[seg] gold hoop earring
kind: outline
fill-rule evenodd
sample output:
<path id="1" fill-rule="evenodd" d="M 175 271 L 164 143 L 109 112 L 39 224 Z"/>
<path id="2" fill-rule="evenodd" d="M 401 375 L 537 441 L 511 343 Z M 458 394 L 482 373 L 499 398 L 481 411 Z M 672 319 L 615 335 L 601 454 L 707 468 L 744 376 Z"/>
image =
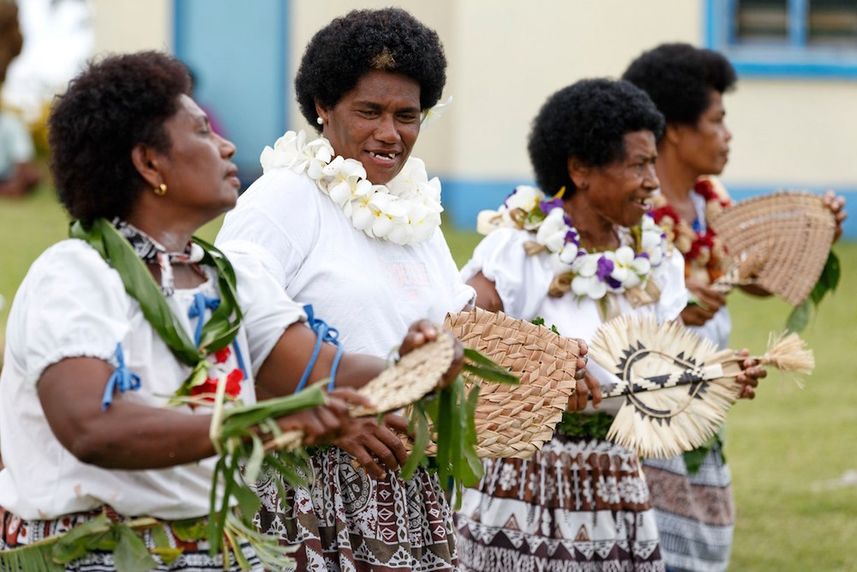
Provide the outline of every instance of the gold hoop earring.
<path id="1" fill-rule="evenodd" d="M 166 184 L 162 183 L 159 186 L 154 188 L 154 193 L 158 196 L 164 196 L 167 192 L 167 188 Z"/>

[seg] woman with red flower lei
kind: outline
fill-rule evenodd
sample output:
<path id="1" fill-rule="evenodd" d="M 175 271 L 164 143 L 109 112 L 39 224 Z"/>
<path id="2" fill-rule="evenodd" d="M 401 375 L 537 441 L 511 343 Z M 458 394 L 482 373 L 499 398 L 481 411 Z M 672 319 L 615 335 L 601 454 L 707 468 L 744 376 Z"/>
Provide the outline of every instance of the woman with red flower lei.
<path id="1" fill-rule="evenodd" d="M 661 196 L 657 197 L 653 216 L 685 258 L 686 285 L 691 294 L 690 302 L 680 315 L 684 323 L 722 348 L 727 347 L 731 326 L 725 295 L 711 286 L 724 272 L 724 247 L 706 221 L 731 203 L 726 191 L 714 177 L 722 172 L 728 160 L 731 134 L 725 123 L 724 92 L 731 90 L 736 82 L 735 70 L 726 58 L 719 53 L 685 44 L 663 44 L 643 54 L 632 63 L 622 77 L 646 91 L 666 119 L 666 130 L 659 144 L 656 171 L 661 184 Z M 734 507 L 729 469 L 722 456 L 720 439 L 716 437 L 709 446 L 673 459 L 646 462 L 644 467 L 656 512 L 663 556 L 669 570 L 725 570 L 728 564 L 734 526 Z M 829 193 L 824 200 L 837 218 L 837 239 L 844 219 L 844 200 Z M 747 384 L 742 391 L 742 397 L 753 399 L 754 388 Z M 745 288 L 750 294 L 769 295 L 766 291 L 755 288 Z"/>

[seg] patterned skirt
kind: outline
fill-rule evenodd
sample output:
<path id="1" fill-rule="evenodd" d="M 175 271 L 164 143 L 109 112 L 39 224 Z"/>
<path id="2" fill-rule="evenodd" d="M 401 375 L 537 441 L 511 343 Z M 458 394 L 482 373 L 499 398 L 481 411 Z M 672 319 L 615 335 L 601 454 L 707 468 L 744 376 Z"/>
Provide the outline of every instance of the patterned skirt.
<path id="1" fill-rule="evenodd" d="M 671 570 L 709 572 L 726 570 L 728 566 L 734 530 L 735 512 L 729 468 L 723 459 L 719 449 L 715 447 L 705 458 L 697 473 L 689 475 L 683 457 L 679 456 L 671 459 L 646 461 L 643 466 L 651 493 L 661 540 L 661 548 L 665 562 Z"/>
<path id="2" fill-rule="evenodd" d="M 660 553 L 655 518 L 650 506 L 648 489 L 642 476 L 638 460 L 633 452 L 606 441 L 588 438 L 572 438 L 558 435 L 531 459 L 497 459 L 485 461 L 486 472 L 478 489 L 465 490 L 461 511 L 456 516 L 459 548 L 463 570 L 490 572 L 501 570 L 511 572 L 546 571 L 550 572 L 609 571 L 659 572 L 665 570 Z"/>
<path id="3" fill-rule="evenodd" d="M 284 487 L 286 495 L 285 503 L 280 502 L 276 477 L 268 476 L 257 484 L 257 492 L 262 500 L 262 508 L 259 515 L 259 526 L 262 531 L 280 537 L 284 543 L 300 546 L 294 556 L 298 570 L 312 572 L 363 572 L 426 572 L 458 570 L 451 510 L 435 477 L 420 468 L 412 480 L 404 481 L 397 473 L 389 472 L 386 480 L 377 481 L 369 477 L 362 468 L 354 468 L 350 455 L 332 446 L 311 456 L 312 483 L 309 489 Z"/>
<path id="4" fill-rule="evenodd" d="M 86 523 L 101 514 L 101 510 L 70 514 L 53 520 L 24 520 L 0 507 L 0 524 L 2 528 L 0 539 L 0 552 L 22 547 L 48 538 L 66 533 L 76 526 Z M 240 572 L 241 568 L 232 557 L 230 563 L 224 566 L 222 554 L 213 557 L 208 554 L 209 544 L 204 541 L 189 543 L 178 540 L 167 522 L 163 528 L 172 548 L 182 548 L 182 554 L 169 564 L 162 563 L 158 556 L 152 555 L 161 564 L 152 570 L 159 572 L 172 572 L 176 571 L 197 572 L 223 571 Z M 67 565 L 66 572 L 109 572 L 117 570 L 113 553 L 105 551 L 93 551 Z M 251 572 L 262 572 L 264 569 L 255 552 L 247 543 L 241 543 L 240 547 L 245 558 L 251 566 Z M 151 530 L 139 531 L 145 545 L 151 551 L 156 545 Z M 0 570 L 6 571 L 0 564 Z"/>

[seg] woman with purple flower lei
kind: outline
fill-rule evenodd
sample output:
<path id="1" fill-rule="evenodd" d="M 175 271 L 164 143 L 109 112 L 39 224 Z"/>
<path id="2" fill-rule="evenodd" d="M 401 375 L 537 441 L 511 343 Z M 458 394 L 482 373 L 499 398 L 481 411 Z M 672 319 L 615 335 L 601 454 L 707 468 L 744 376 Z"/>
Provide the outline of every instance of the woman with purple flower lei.
<path id="1" fill-rule="evenodd" d="M 652 313 L 660 320 L 675 320 L 687 302 L 681 255 L 665 250 L 663 233 L 646 214 L 658 183 L 654 166 L 664 119 L 644 93 L 627 82 L 598 79 L 580 81 L 551 95 L 535 119 L 528 147 L 539 188 L 519 186 L 498 210 L 480 214 L 480 231 L 488 233 L 461 273 L 477 291 L 477 305 L 524 319 L 543 318 L 547 326 L 555 325 L 562 335 L 590 340 L 601 322 L 621 314 Z M 606 374 L 591 362 L 575 396 L 553 440 L 530 460 L 498 459 L 486 461 L 485 476 L 477 489 L 466 489 L 456 523 L 459 535 L 459 553 L 465 570 L 663 570 L 656 524 L 636 454 L 604 439 L 611 420 L 609 400 L 599 403 Z"/>

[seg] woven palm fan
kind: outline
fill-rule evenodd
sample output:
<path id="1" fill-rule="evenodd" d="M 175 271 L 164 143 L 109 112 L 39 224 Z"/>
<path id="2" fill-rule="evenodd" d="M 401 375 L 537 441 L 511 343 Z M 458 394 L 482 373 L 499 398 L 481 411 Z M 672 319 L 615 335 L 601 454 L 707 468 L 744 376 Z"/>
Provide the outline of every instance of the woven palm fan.
<path id="1" fill-rule="evenodd" d="M 667 458 L 700 447 L 722 426 L 726 413 L 739 396 L 741 387 L 734 379 L 741 372 L 740 363 L 744 358 L 732 350 L 718 350 L 714 344 L 675 322 L 659 325 L 652 316 L 620 316 L 602 325 L 597 332 L 590 347 L 590 357 L 616 378 L 615 385 L 604 392 L 604 396 L 625 398 L 608 433 L 608 439 L 635 451 L 643 458 Z M 814 357 L 801 338 L 793 333 L 786 336 L 771 336 L 767 353 L 756 357 L 763 364 L 783 371 L 806 375 L 814 369 Z"/>
<path id="2" fill-rule="evenodd" d="M 419 347 L 406 354 L 394 365 L 384 370 L 376 377 L 358 390 L 360 394 L 369 399 L 374 405 L 370 408 L 359 406 L 352 407 L 348 413 L 353 417 L 370 416 L 402 408 L 420 399 L 435 389 L 441 381 L 444 374 L 449 368 L 454 358 L 455 338 L 447 333 L 441 333 L 436 340 Z M 270 450 L 275 448 L 289 450 L 299 447 L 304 437 L 302 431 L 290 431 L 278 436 L 267 443 L 265 449 Z"/>
<path id="3" fill-rule="evenodd" d="M 465 346 L 479 351 L 520 378 L 519 385 L 481 383 L 479 398 L 475 414 L 477 438 L 477 452 L 480 457 L 504 457 L 529 458 L 552 438 L 555 427 L 568 405 L 568 400 L 575 390 L 574 376 L 579 349 L 575 340 L 562 337 L 545 328 L 526 321 L 514 319 L 501 312 L 495 313 L 477 309 L 448 315 L 445 324 Z M 466 376 L 469 384 L 482 382 Z"/>
<path id="4" fill-rule="evenodd" d="M 800 305 L 809 295 L 821 274 L 832 244 L 836 225 L 835 218 L 819 196 L 804 192 L 787 192 L 783 191 L 746 200 L 724 210 L 710 219 L 709 224 L 722 239 L 733 262 L 733 269 L 716 285 L 722 290 L 727 290 L 733 286 L 756 284 L 781 297 L 793 305 Z"/>

